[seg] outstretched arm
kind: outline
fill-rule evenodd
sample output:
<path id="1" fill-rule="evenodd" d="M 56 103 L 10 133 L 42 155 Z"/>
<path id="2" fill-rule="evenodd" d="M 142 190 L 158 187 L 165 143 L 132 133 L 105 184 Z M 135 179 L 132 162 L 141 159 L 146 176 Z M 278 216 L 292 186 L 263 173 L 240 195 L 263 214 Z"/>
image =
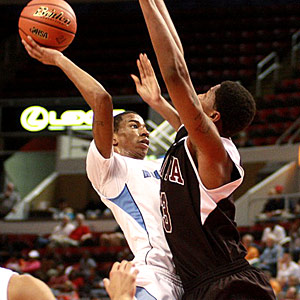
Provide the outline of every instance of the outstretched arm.
<path id="1" fill-rule="evenodd" d="M 178 46 L 177 42 L 166 21 L 166 17 L 162 15 L 158 7 L 163 4 L 163 0 L 139 0 L 150 36 L 157 58 L 159 66 L 171 99 L 180 116 L 181 121 L 186 125 L 192 145 L 189 142 L 189 147 L 201 167 L 198 168 L 199 174 L 207 188 L 215 188 L 223 184 L 227 181 L 229 172 L 227 170 L 230 163 L 226 152 L 217 129 L 210 117 L 206 115 L 195 91 L 189 73 L 183 54 Z"/>
<path id="2" fill-rule="evenodd" d="M 184 50 L 183 49 L 182 44 L 178 35 L 175 27 L 168 11 L 164 2 L 164 0 L 155 0 L 155 3 L 168 28 L 170 33 L 171 34 L 174 41 L 177 46 L 179 51 L 183 54 L 184 54 Z"/>
<path id="3" fill-rule="evenodd" d="M 29 44 L 23 40 L 22 41 L 29 55 L 46 65 L 51 65 L 59 67 L 74 84 L 93 111 L 94 115 L 93 126 L 93 131 L 95 142 L 99 151 L 103 157 L 108 158 L 112 151 L 113 123 L 113 109 L 111 97 L 101 84 L 86 72 L 81 69 L 59 51 L 53 49 L 42 47 L 35 43 L 31 37 L 28 37 Z"/>
<path id="4" fill-rule="evenodd" d="M 135 75 L 131 74 L 136 86 L 136 90 L 143 100 L 166 120 L 168 121 L 173 128 L 177 131 L 181 124 L 179 116 L 177 112 L 171 104 L 161 95 L 161 91 L 151 63 L 146 54 L 140 54 L 137 63 L 140 75 L 140 79 Z"/>

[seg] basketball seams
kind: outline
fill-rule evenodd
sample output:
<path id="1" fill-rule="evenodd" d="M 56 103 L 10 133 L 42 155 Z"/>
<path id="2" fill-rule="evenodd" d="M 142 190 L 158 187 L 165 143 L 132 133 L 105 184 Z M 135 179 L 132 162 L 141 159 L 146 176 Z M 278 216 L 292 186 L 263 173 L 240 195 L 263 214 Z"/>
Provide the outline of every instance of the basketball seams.
<path id="1" fill-rule="evenodd" d="M 48 5 L 59 7 L 59 8 L 64 10 L 74 17 L 76 20 L 76 16 L 75 14 L 64 7 L 56 4 L 48 3 L 32 3 L 34 4 L 29 4 L 25 7 L 31 7 L 37 5 L 46 5 L 50 6 Z"/>
<path id="2" fill-rule="evenodd" d="M 60 27 L 58 27 L 48 23 L 45 23 L 41 21 L 27 17 L 21 15 L 20 18 L 23 19 L 29 20 L 35 22 L 35 23 L 39 23 L 53 28 L 58 29 L 71 34 L 75 36 L 75 33 L 73 32 Z"/>

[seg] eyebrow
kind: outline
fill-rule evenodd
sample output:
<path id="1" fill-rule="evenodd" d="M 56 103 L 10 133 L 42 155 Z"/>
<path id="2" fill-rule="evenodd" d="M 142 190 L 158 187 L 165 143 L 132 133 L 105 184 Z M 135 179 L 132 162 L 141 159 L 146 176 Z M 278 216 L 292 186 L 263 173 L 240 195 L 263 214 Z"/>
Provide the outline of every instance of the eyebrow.
<path id="1" fill-rule="evenodd" d="M 128 123 L 132 122 L 140 124 L 140 122 L 136 120 L 128 120 Z"/>
<path id="2" fill-rule="evenodd" d="M 133 122 L 138 125 L 146 127 L 146 124 L 145 123 L 141 123 L 137 120 L 128 120 L 128 123 Z"/>

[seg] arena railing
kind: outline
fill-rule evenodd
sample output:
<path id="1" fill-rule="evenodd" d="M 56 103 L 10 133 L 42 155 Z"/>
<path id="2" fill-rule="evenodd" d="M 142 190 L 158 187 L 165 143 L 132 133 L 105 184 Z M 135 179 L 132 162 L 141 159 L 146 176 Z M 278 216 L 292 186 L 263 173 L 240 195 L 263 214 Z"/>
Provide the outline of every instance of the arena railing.
<path id="1" fill-rule="evenodd" d="M 275 51 L 273 51 L 263 59 L 257 64 L 256 87 L 256 96 L 261 98 L 262 94 L 262 80 L 266 78 L 269 74 L 273 73 L 275 82 L 278 78 L 278 71 L 280 66 L 279 61 L 279 57 Z"/>
<path id="2" fill-rule="evenodd" d="M 289 144 L 293 144 L 295 141 L 300 135 L 300 117 L 295 120 L 295 121 L 277 140 L 275 143 L 275 145 L 279 145 L 289 136 L 290 136 L 287 142 Z"/>
<path id="3" fill-rule="evenodd" d="M 300 49 L 300 30 L 299 30 L 292 35 L 292 40 L 291 47 L 292 45 L 291 58 L 291 62 L 292 68 L 294 68 L 295 69 L 297 65 L 297 53 Z"/>

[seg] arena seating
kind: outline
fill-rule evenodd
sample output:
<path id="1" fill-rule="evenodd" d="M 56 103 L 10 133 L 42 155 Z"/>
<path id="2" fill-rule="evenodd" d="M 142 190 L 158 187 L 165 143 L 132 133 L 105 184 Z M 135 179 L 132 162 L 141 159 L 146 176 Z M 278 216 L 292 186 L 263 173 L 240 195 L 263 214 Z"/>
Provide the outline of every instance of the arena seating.
<path id="1" fill-rule="evenodd" d="M 300 117 L 300 78 L 292 78 L 288 79 L 284 79 L 277 84 L 274 94 L 269 94 L 265 95 L 259 104 L 259 108 L 253 123 L 248 130 L 248 135 L 254 145 L 258 146 L 261 145 L 266 145 L 275 143 L 279 136 L 280 136 Z M 299 143 L 299 138 L 294 141 Z M 286 142 L 289 137 L 282 142 Z"/>
<path id="2" fill-rule="evenodd" d="M 192 15 L 190 9 L 178 9 L 175 4 L 172 13 L 184 46 L 186 59 L 195 85 L 198 92 L 202 92 L 212 85 L 226 79 L 239 80 L 248 87 L 255 79 L 256 65 L 264 56 L 275 50 L 282 56 L 286 55 L 289 48 L 291 35 L 298 29 L 299 19 L 299 6 L 295 5 L 251 6 L 235 6 L 218 9 L 214 7 L 204 7 L 199 4 L 193 8 Z M 72 60 L 99 80 L 113 96 L 136 94 L 135 88 L 129 73 L 137 73 L 135 61 L 140 52 L 147 52 L 152 60 L 156 71 L 158 71 L 149 37 L 147 33 L 143 18 L 137 3 L 116 4 L 112 3 L 102 3 L 100 4 L 87 4 L 73 5 L 78 21 L 78 31 L 74 42 L 65 52 Z M 18 69 L 13 83 L 4 87 L 3 92 L 6 97 L 26 97 L 79 96 L 78 91 L 65 77 L 60 70 L 52 67 L 46 67 L 28 57 L 22 50 L 17 59 L 22 60 L 22 65 L 18 65 Z M 14 19 L 18 14 L 14 13 Z"/>

